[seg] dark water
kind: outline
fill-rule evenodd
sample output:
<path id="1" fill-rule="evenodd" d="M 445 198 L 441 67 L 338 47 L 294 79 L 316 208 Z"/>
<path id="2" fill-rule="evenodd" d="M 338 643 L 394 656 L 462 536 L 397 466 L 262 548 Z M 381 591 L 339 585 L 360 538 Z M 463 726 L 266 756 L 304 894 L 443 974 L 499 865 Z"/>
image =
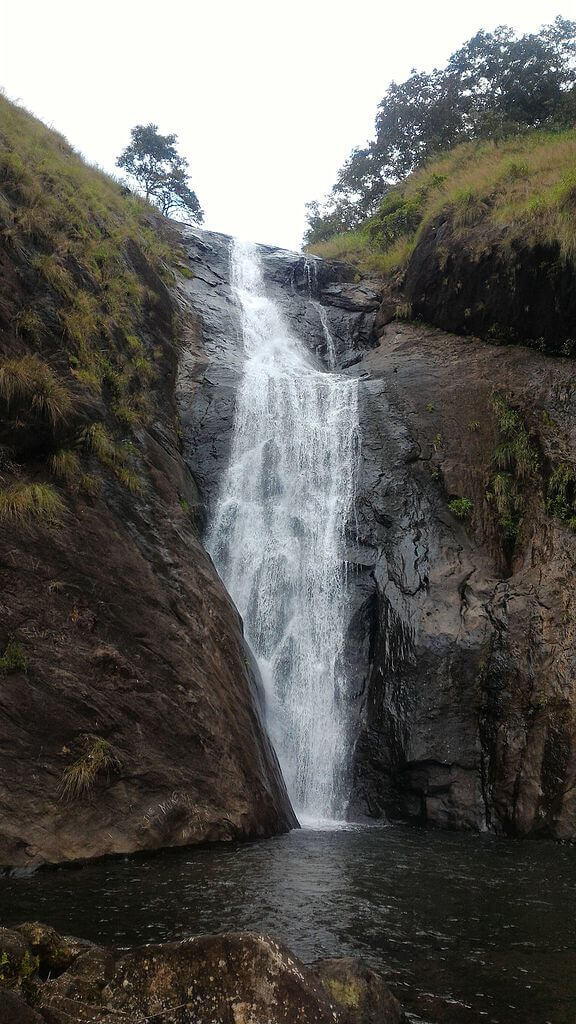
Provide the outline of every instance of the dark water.
<path id="1" fill-rule="evenodd" d="M 29 917 L 44 920 L 61 930 L 103 942 L 122 945 L 178 938 L 207 930 L 248 929 L 272 933 L 306 960 L 329 956 L 360 955 L 386 971 L 393 989 L 417 1020 L 511 1024 L 574 1024 L 576 1017 L 576 849 L 545 842 L 514 842 L 474 836 L 394 828 L 324 832 L 303 831 L 257 844 L 174 852 L 139 860 L 116 860 L 81 868 L 39 873 L 30 878 L 0 880 L 0 920 L 7 925 Z"/>

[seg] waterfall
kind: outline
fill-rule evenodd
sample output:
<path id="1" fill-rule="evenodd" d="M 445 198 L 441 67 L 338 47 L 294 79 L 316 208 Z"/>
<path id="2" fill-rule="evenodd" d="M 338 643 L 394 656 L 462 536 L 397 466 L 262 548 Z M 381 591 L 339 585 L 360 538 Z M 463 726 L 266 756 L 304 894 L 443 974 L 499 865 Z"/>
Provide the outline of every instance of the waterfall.
<path id="1" fill-rule="evenodd" d="M 358 458 L 358 384 L 354 379 L 319 369 L 310 353 L 287 326 L 277 305 L 266 295 L 256 247 L 234 241 L 231 253 L 231 279 L 239 310 L 244 348 L 243 374 L 237 395 L 232 450 L 207 542 L 216 565 L 243 618 L 247 640 L 259 664 L 267 695 L 267 722 L 296 811 L 305 818 L 343 818 L 346 803 L 345 780 L 350 742 L 348 735 L 344 651 L 348 596 L 343 532 L 352 517 L 355 495 L 355 469 Z"/>

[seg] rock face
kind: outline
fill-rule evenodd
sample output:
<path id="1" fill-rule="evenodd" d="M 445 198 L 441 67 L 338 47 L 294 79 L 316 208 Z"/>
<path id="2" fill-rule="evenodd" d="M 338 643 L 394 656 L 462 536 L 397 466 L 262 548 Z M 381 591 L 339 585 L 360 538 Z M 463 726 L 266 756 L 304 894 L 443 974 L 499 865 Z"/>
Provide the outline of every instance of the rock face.
<path id="1" fill-rule="evenodd" d="M 159 280 L 145 280 L 155 299 L 148 330 L 162 357 L 163 373 L 157 385 L 158 415 L 138 432 L 143 493 L 131 495 L 111 473 L 105 474 L 99 497 L 75 496 L 60 528 L 2 527 L 0 542 L 1 655 L 15 637 L 21 659 L 0 668 L 0 865 L 21 867 L 212 840 L 254 837 L 286 831 L 296 824 L 274 754 L 262 726 L 258 680 L 243 640 L 241 622 L 200 542 L 194 511 L 198 503 L 197 489 L 181 455 L 174 399 L 177 354 L 171 326 L 177 305 Z M 186 306 L 189 348 L 195 346 L 193 314 Z M 13 340 L 5 333 L 0 355 L 11 355 Z"/>
<path id="2" fill-rule="evenodd" d="M 369 577 L 377 584 L 371 607 L 373 645 L 362 728 L 358 740 L 353 805 L 375 815 L 386 814 L 444 826 L 486 828 L 516 834 L 547 832 L 561 838 L 576 834 L 573 778 L 575 763 L 574 620 L 576 540 L 573 530 L 544 512 L 541 477 L 525 483 L 525 510 L 513 553 L 505 556 L 495 523 L 493 503 L 487 498 L 499 439 L 491 402 L 495 390 L 506 393 L 523 418 L 543 467 L 554 460 L 575 459 L 574 402 L 570 381 L 574 370 L 569 360 L 551 360 L 518 347 L 496 348 L 422 327 L 394 323 L 383 329 L 379 345 L 361 364 L 371 374 L 364 390 L 364 480 L 359 507 L 360 533 Z M 454 497 L 466 497 L 471 503 L 470 519 L 460 524 L 446 505 Z"/>
<path id="3" fill-rule="evenodd" d="M 138 947 L 127 951 L 110 950 L 58 935 L 41 925 L 28 923 L 11 932 L 0 928 L 0 952 L 8 950 L 9 968 L 0 984 L 0 1014 L 3 1022 L 68 1024 L 91 1020 L 92 1024 L 112 1024 L 112 1020 L 132 1024 L 158 1017 L 170 1024 L 180 1024 L 193 1018 L 196 1024 L 337 1024 L 400 1024 L 406 1018 L 381 977 L 358 960 L 323 961 L 308 967 L 270 937 L 246 933 L 198 936 L 179 943 Z M 22 943 L 27 960 L 14 960 L 14 949 Z M 59 965 L 55 967 L 53 950 L 56 946 L 60 953 Z M 32 935 L 37 940 L 28 946 L 25 939 Z"/>
<path id="4" fill-rule="evenodd" d="M 464 334 L 475 334 L 493 341 L 529 344 L 543 351 L 573 355 L 576 351 L 576 281 L 572 262 L 565 259 L 557 244 L 533 245 L 528 242 L 501 244 L 506 237 L 506 227 L 470 227 L 456 239 L 450 216 L 444 213 L 427 228 L 415 249 L 408 266 L 404 283 L 405 296 L 411 304 L 413 314 L 443 329 Z"/>
<path id="5" fill-rule="evenodd" d="M 349 691 L 345 696 L 356 737 L 350 816 L 402 819 L 445 827 L 486 829 L 513 834 L 546 833 L 559 837 L 576 836 L 573 778 L 576 769 L 574 591 L 576 536 L 566 523 L 546 512 L 545 493 L 555 466 L 575 467 L 576 441 L 571 361 L 550 359 L 520 346 L 498 347 L 414 324 L 393 322 L 394 306 L 377 282 L 353 283 L 337 264 L 307 264 L 302 257 L 260 247 L 260 255 L 268 287 L 311 350 L 323 361 L 326 352 L 317 305 L 321 303 L 335 341 L 340 366 L 360 378 L 362 450 L 358 492 L 357 533 L 350 529 L 348 555 L 355 583 L 348 635 Z M 194 232 L 186 238 L 191 265 L 201 269 L 187 287 L 199 315 L 204 355 L 188 354 L 179 383 L 188 461 L 208 509 L 214 501 L 228 454 L 240 360 L 237 324 L 229 287 L 227 238 Z M 505 538 L 495 478 L 502 439 L 494 408 L 494 395 L 500 395 L 519 422 L 534 454 L 535 468 L 514 482 L 520 507 L 515 541 Z"/>

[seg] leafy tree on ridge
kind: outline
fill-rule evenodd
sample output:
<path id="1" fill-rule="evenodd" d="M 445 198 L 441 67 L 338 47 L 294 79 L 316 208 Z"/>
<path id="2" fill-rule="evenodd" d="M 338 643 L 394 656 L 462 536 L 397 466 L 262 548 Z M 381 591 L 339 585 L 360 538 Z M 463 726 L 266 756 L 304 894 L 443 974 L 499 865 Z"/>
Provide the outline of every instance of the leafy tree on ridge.
<path id="1" fill-rule="evenodd" d="M 404 83 L 391 83 L 378 107 L 375 126 L 375 138 L 365 147 L 355 148 L 340 171 L 326 205 L 309 204 L 307 242 L 321 241 L 333 234 L 353 228 L 376 212 L 387 189 L 440 152 L 468 139 L 499 138 L 532 128 L 570 126 L 576 122 L 576 22 L 559 17 L 552 24 L 543 26 L 538 33 L 517 36 L 511 28 L 502 25 L 493 32 L 480 31 L 450 58 L 445 68 L 426 73 L 413 70 Z"/>
<path id="2" fill-rule="evenodd" d="M 166 217 L 175 212 L 185 213 L 194 221 L 200 223 L 203 219 L 203 212 L 196 194 L 189 186 L 188 161 L 178 153 L 176 148 L 177 136 L 172 134 L 166 136 L 159 134 L 157 124 L 136 125 L 131 132 L 131 142 L 116 160 L 117 166 L 125 170 L 137 182 L 138 188 L 148 200 L 154 202 Z"/>

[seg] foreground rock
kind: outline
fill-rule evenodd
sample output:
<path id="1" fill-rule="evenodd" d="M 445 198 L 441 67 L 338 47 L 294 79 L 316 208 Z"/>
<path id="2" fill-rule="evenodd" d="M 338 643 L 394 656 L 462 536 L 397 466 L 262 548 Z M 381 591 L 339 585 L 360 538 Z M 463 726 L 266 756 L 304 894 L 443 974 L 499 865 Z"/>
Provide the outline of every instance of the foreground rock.
<path id="1" fill-rule="evenodd" d="M 143 1018 L 178 1024 L 193 1020 L 195 1024 L 400 1024 L 405 1018 L 398 1003 L 379 975 L 357 960 L 330 960 L 307 966 L 269 937 L 248 933 L 198 936 L 178 943 L 137 947 L 127 951 L 111 950 L 59 935 L 43 925 L 26 923 L 13 931 L 0 929 L 0 954 L 7 953 L 0 985 L 0 1018 L 4 1024 L 71 1024 L 87 1020 L 95 1024 L 138 1024 Z"/>

